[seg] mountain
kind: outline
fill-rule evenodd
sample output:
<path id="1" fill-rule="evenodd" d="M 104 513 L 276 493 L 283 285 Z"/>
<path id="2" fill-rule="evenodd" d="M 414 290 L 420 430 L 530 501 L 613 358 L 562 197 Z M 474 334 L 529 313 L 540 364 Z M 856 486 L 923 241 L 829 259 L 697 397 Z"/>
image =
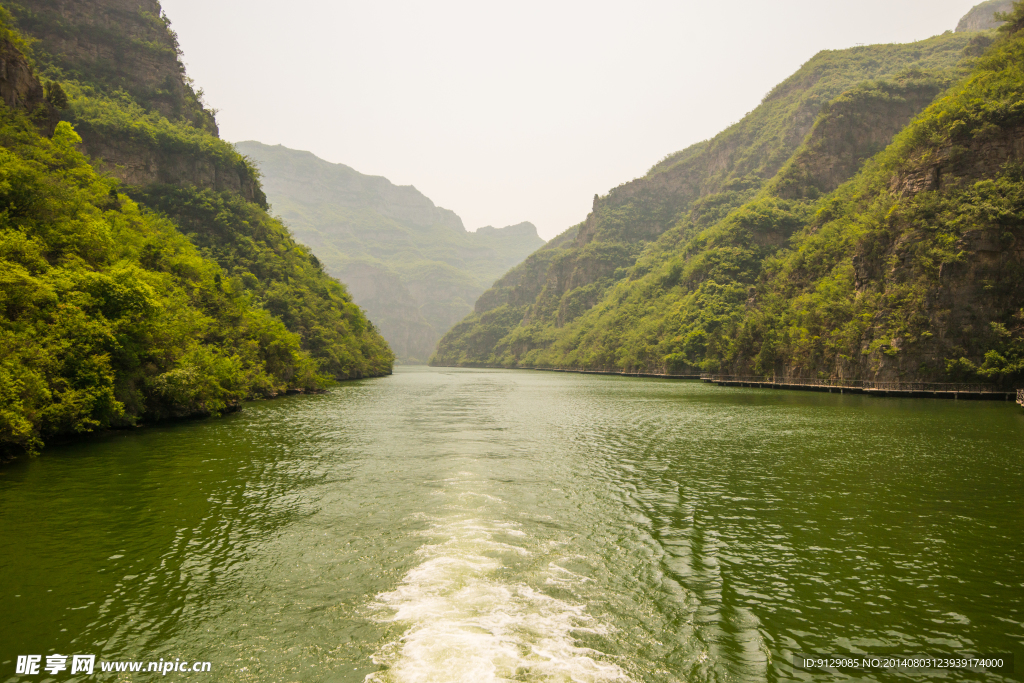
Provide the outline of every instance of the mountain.
<path id="1" fill-rule="evenodd" d="M 713 139 L 667 157 L 644 176 L 597 198 L 587 220 L 527 259 L 478 300 L 473 314 L 445 335 L 432 362 L 441 365 L 542 366 L 661 373 L 714 372 L 861 379 L 951 380 L 982 379 L 1009 381 L 1023 322 L 1016 318 L 1021 300 L 1014 194 L 1018 141 L 1016 36 L 997 39 L 995 33 L 962 31 L 907 45 L 880 45 L 821 53 L 772 91 L 751 115 Z"/>
<path id="2" fill-rule="evenodd" d="M 217 135 L 216 123 L 185 75 L 173 33 L 155 0 L 23 0 L 0 7 L 0 95 L 0 340 L 0 458 L 38 450 L 45 442 L 95 430 L 169 418 L 220 413 L 237 407 L 245 399 L 324 388 L 334 380 L 390 374 L 394 355 L 342 285 L 325 274 L 317 260 L 270 214 L 254 168 Z"/>
<path id="3" fill-rule="evenodd" d="M 997 16 L 1009 12 L 1013 9 L 1014 0 L 988 0 L 971 9 L 960 21 L 956 28 L 956 32 L 975 31 L 983 31 L 996 28 L 1002 24 Z"/>
<path id="4" fill-rule="evenodd" d="M 469 233 L 458 216 L 447 209 L 439 208 L 412 186 L 397 186 L 382 177 L 364 175 L 344 165 L 329 163 L 309 153 L 250 141 L 237 143 L 235 148 L 258 166 L 262 174 L 263 186 L 275 210 L 292 229 L 297 239 L 312 249 L 329 273 L 348 285 L 355 302 L 365 309 L 403 363 L 423 363 L 429 358 L 441 336 L 472 310 L 472 303 L 500 277 L 544 243 L 530 222 L 498 229 L 489 226 Z"/>

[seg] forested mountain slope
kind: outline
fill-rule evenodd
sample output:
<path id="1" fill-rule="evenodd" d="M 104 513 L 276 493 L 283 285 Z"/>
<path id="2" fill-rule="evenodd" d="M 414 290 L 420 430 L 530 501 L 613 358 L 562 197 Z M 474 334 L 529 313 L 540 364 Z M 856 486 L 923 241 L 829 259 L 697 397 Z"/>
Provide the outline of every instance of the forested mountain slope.
<path id="1" fill-rule="evenodd" d="M 246 398 L 325 387 L 331 380 L 390 373 L 393 357 L 386 344 L 340 284 L 323 273 L 317 261 L 266 213 L 256 175 L 240 155 L 216 136 L 212 118 L 188 86 L 173 47 L 174 41 L 154 2 L 88 1 L 72 3 L 26 2 L 16 5 L 18 24 L 31 30 L 36 42 L 29 48 L 7 10 L 0 10 L 0 46 L 5 66 L 0 76 L 0 277 L 0 456 L 35 450 L 52 438 L 162 418 L 223 412 Z M 117 164 L 95 157 L 105 148 L 125 151 Z M 217 171 L 238 170 L 233 182 L 217 185 Z M 120 161 L 146 166 L 146 175 L 133 175 Z M 154 76 L 147 70 L 155 63 L 165 70 Z M 214 183 L 200 183 L 212 167 Z M 45 73 L 45 85 L 34 75 L 34 67 Z"/>
<path id="2" fill-rule="evenodd" d="M 1018 2 L 998 44 L 982 58 L 970 76 L 948 91 L 903 131 L 889 148 L 873 159 L 857 177 L 815 205 L 785 249 L 766 261 L 746 309 L 718 335 L 730 342 L 704 352 L 706 365 L 736 371 L 852 377 L 886 380 L 989 381 L 1010 388 L 1024 379 L 1024 4 Z"/>
<path id="3" fill-rule="evenodd" d="M 310 153 L 250 141 L 235 144 L 237 149 L 259 165 L 263 186 L 275 210 L 291 228 L 298 240 L 313 250 L 329 272 L 347 285 L 356 303 L 363 307 L 403 362 L 426 362 L 442 335 L 472 311 L 472 303 L 503 274 L 545 243 L 530 222 L 499 229 L 487 227 L 468 233 L 458 215 L 437 206 L 413 187 L 397 187 L 385 178 L 364 175 L 346 166 L 327 162 Z"/>
<path id="4" fill-rule="evenodd" d="M 906 45 L 881 45 L 821 53 L 774 90 L 754 112 L 716 138 L 669 157 L 643 177 L 595 199 L 594 211 L 563 244 L 537 279 L 521 278 L 518 288 L 505 287 L 517 276 L 514 270 L 479 300 L 476 312 L 441 341 L 434 363 L 546 366 L 671 373 L 718 370 L 800 373 L 833 371 L 798 363 L 753 361 L 738 350 L 741 321 L 759 306 L 756 288 L 766 267 L 774 263 L 835 197 L 849 191 L 845 183 L 940 93 L 967 75 L 994 39 L 993 33 L 961 32 Z"/>

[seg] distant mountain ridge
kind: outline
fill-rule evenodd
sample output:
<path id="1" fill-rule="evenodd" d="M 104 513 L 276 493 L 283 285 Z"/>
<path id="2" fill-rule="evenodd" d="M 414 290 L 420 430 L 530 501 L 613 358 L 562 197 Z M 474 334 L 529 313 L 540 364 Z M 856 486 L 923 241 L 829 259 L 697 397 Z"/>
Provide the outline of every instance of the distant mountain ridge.
<path id="1" fill-rule="evenodd" d="M 236 149 L 254 162 L 262 172 L 263 187 L 274 210 L 290 226 L 298 240 L 310 247 L 328 271 L 347 285 L 355 301 L 366 310 L 402 363 L 425 363 L 444 332 L 472 311 L 472 303 L 496 280 L 544 243 L 533 224 L 526 222 L 504 228 L 487 227 L 468 233 L 459 215 L 438 206 L 412 186 L 397 186 L 384 177 L 365 175 L 345 165 L 330 163 L 310 153 L 248 140 L 236 144 Z"/>

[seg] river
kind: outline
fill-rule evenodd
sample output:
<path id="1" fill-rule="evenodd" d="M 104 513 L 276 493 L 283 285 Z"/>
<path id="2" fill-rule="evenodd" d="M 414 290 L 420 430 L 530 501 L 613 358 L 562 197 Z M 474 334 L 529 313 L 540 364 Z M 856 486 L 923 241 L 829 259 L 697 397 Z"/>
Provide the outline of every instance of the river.
<path id="1" fill-rule="evenodd" d="M 17 655 L 92 653 L 101 660 L 210 661 L 212 674 L 171 674 L 165 680 L 414 682 L 565 681 L 834 681 L 835 674 L 798 672 L 789 663 L 793 652 L 1021 653 L 1024 649 L 1024 416 L 1015 404 L 918 400 L 716 387 L 699 383 L 538 372 L 399 368 L 393 377 L 344 384 L 326 394 L 256 402 L 234 416 L 105 435 L 0 469 L 0 681 L 156 680 L 155 674 L 15 676 Z M 950 672 L 942 680 L 1022 680 L 1017 674 Z M 878 672 L 859 680 L 934 680 L 937 676 Z"/>

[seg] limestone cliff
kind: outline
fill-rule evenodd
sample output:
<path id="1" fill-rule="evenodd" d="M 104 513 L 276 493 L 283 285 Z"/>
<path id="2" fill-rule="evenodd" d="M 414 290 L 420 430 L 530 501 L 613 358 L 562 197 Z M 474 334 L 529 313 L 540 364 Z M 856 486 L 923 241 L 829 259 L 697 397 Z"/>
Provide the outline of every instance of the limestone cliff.
<path id="1" fill-rule="evenodd" d="M 156 184 L 184 185 L 236 193 L 257 204 L 266 205 L 254 171 L 229 145 L 219 140 L 214 114 L 206 109 L 185 73 L 175 35 L 157 0 L 13 0 L 7 3 L 21 32 L 35 40 L 33 54 L 47 78 L 60 82 L 71 98 L 61 116 L 72 123 L 83 140 L 83 148 L 98 169 L 128 185 L 141 187 Z"/>
<path id="2" fill-rule="evenodd" d="M 145 108 L 158 111 L 172 121 L 183 119 L 195 126 L 217 134 L 217 128 L 212 114 L 204 109 L 186 79 L 175 35 L 157 0 L 9 0 L 5 4 L 14 14 L 19 29 L 39 41 L 36 48 L 37 56 L 44 66 L 57 69 L 67 78 L 89 82 L 108 90 L 123 89 Z"/>
<path id="3" fill-rule="evenodd" d="M 773 182 L 778 196 L 787 199 L 813 198 L 831 192 L 856 173 L 864 162 L 884 149 L 900 131 L 942 91 L 943 83 L 922 74 L 912 74 L 897 81 L 867 84 L 856 87 L 828 104 L 802 147 L 787 164 Z"/>
<path id="4" fill-rule="evenodd" d="M 0 97 L 8 108 L 22 110 L 30 114 L 45 135 L 51 135 L 59 119 L 57 112 L 47 100 L 43 85 L 36 76 L 21 49 L 16 43 L 17 36 L 0 34 Z"/>
<path id="5" fill-rule="evenodd" d="M 995 15 L 1009 12 L 1014 6 L 1014 0 L 988 0 L 971 9 L 960 21 L 956 28 L 956 32 L 984 31 L 998 27 L 1001 23 Z"/>
<path id="6" fill-rule="evenodd" d="M 195 149 L 177 149 L 134 137 L 131 130 L 112 130 L 97 126 L 86 120 L 79 120 L 76 127 L 83 140 L 84 149 L 92 158 L 94 167 L 130 186 L 143 187 L 156 184 L 190 185 L 200 188 L 232 192 L 266 208 L 266 197 L 253 170 L 243 159 L 222 154 L 211 154 Z"/>
<path id="7" fill-rule="evenodd" d="M 1024 123 L 1016 122 L 1006 125 L 987 125 L 972 135 L 953 136 L 939 144 L 919 148 L 889 180 L 888 189 L 904 205 L 944 203 L 952 208 L 943 212 L 927 211 L 931 225 L 922 225 L 910 211 L 893 212 L 892 226 L 871 240 L 863 240 L 852 257 L 854 284 L 859 297 L 870 299 L 880 291 L 898 291 L 918 279 L 931 281 L 926 295 L 914 305 L 919 330 L 911 326 L 907 334 L 891 335 L 891 317 L 907 315 L 899 302 L 884 301 L 875 317 L 876 325 L 864 335 L 859 356 L 853 356 L 853 362 L 841 359 L 831 371 L 841 376 L 870 377 L 886 381 L 925 376 L 936 381 L 946 378 L 948 360 L 962 358 L 976 366 L 984 365 L 987 351 L 1002 341 L 991 323 L 1007 324 L 1024 302 L 1024 227 L 1016 210 L 1001 207 L 1017 178 L 1024 159 Z M 950 232 L 949 257 L 936 264 L 920 263 L 923 250 L 933 249 L 934 231 L 959 213 L 957 229 Z"/>

